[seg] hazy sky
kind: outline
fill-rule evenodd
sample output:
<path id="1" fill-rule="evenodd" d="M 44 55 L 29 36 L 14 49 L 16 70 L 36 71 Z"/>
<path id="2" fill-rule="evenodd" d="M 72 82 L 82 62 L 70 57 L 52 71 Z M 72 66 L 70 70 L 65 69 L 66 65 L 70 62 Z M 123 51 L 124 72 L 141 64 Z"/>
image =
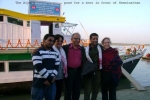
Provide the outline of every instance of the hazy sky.
<path id="1" fill-rule="evenodd" d="M 150 0 L 120 0 L 120 1 L 124 2 L 129 1 L 133 1 L 140 2 L 140 4 L 119 4 L 119 0 L 46 0 L 45 1 L 53 1 L 62 3 L 62 12 L 65 12 L 65 15 L 67 22 L 73 23 L 77 23 L 78 25 L 75 30 L 75 32 L 80 32 L 83 39 L 84 38 L 88 38 L 85 33 L 79 22 L 79 19 L 88 33 L 89 34 L 95 32 L 99 34 L 99 40 L 101 41 L 102 38 L 106 37 L 110 37 L 112 41 L 112 42 L 127 43 L 146 43 L 150 44 Z M 16 1 L 21 1 L 21 2 L 25 1 L 28 2 L 28 0 L 0 0 L 0 8 L 4 8 L 27 14 L 28 12 L 28 5 L 26 4 L 16 4 Z M 94 4 L 65 4 L 64 6 L 64 2 L 70 2 L 74 3 L 74 1 L 79 2 L 85 2 L 90 1 L 88 2 L 93 2 Z M 100 3 L 103 1 L 108 2 L 113 2 L 117 1 L 117 4 L 95 4 L 96 1 Z M 42 27 L 42 34 L 44 34 L 48 33 L 48 31 L 47 27 Z"/>

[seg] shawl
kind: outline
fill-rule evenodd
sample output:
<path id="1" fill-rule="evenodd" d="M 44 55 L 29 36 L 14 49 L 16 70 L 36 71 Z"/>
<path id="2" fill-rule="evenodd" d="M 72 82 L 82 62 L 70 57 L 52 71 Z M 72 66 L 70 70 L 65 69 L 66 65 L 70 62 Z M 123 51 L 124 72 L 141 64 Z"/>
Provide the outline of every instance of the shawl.
<path id="1" fill-rule="evenodd" d="M 99 54 L 99 69 L 102 69 L 102 51 L 100 46 L 98 44 L 97 47 Z M 93 62 L 89 55 L 89 46 L 87 46 L 85 50 L 87 60 L 89 60 L 92 64 Z"/>
<path id="2" fill-rule="evenodd" d="M 118 54 L 118 52 L 114 49 L 110 47 L 110 48 L 103 51 L 103 71 L 107 72 L 111 72 L 112 76 L 113 79 L 116 85 L 118 85 L 120 78 L 122 74 L 121 67 L 123 63 L 123 62 Z"/>
<path id="3" fill-rule="evenodd" d="M 67 70 L 67 63 L 66 56 L 65 52 L 61 46 L 59 51 L 54 45 L 53 48 L 59 55 L 59 59 L 61 63 L 62 60 L 63 64 L 63 71 L 65 75 L 65 77 L 66 79 L 68 75 Z"/>

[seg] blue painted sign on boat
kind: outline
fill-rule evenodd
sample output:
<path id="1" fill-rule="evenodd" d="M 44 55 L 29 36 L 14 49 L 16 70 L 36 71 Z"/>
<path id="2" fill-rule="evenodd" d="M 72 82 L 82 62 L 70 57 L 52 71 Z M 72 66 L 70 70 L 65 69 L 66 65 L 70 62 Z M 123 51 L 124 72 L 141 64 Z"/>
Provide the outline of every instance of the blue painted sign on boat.
<path id="1" fill-rule="evenodd" d="M 49 15 L 52 16 L 50 15 L 56 16 L 60 16 L 61 14 L 61 3 L 57 3 L 42 1 L 30 1 L 29 6 L 29 14 L 44 15 Z"/>

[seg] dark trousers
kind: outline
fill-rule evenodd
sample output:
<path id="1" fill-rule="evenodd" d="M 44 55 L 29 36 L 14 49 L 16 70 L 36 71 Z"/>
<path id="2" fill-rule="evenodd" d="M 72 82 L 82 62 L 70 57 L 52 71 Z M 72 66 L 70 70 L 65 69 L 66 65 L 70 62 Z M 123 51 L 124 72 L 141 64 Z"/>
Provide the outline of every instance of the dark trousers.
<path id="1" fill-rule="evenodd" d="M 84 100 L 97 100 L 97 96 L 99 91 L 100 85 L 101 76 L 101 72 L 102 71 L 98 70 L 93 73 L 89 74 L 85 76 L 84 77 L 83 81 L 84 89 Z M 90 98 L 90 96 L 91 92 L 92 94 Z"/>
<path id="2" fill-rule="evenodd" d="M 64 84 L 64 79 L 60 79 L 62 80 L 56 80 L 56 95 L 55 100 L 60 100 L 62 91 Z"/>
<path id="3" fill-rule="evenodd" d="M 66 80 L 65 81 L 65 93 L 64 100 L 79 100 L 80 95 L 81 83 L 81 68 L 74 69 L 72 68 L 68 68 L 68 76 Z"/>
<path id="4" fill-rule="evenodd" d="M 107 73 L 102 73 L 102 77 L 101 88 L 102 96 L 102 100 L 117 100 L 116 97 L 116 85 L 115 85 L 113 80 L 111 74 Z M 109 92 L 109 96 L 108 98 L 108 94 Z"/>

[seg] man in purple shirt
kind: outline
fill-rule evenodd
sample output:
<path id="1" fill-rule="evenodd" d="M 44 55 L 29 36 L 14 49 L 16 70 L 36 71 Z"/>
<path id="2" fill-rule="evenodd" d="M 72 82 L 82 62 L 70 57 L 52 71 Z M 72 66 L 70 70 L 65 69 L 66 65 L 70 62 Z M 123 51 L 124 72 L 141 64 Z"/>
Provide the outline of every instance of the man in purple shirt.
<path id="1" fill-rule="evenodd" d="M 81 77 L 82 67 L 85 60 L 85 52 L 84 47 L 83 47 L 79 45 L 81 37 L 79 33 L 74 33 L 71 38 L 72 43 L 67 45 L 64 45 L 63 47 L 66 54 L 67 60 L 68 76 L 65 81 L 65 93 L 64 100 L 79 100 L 80 95 L 80 91 L 82 82 L 81 83 L 82 79 Z"/>

